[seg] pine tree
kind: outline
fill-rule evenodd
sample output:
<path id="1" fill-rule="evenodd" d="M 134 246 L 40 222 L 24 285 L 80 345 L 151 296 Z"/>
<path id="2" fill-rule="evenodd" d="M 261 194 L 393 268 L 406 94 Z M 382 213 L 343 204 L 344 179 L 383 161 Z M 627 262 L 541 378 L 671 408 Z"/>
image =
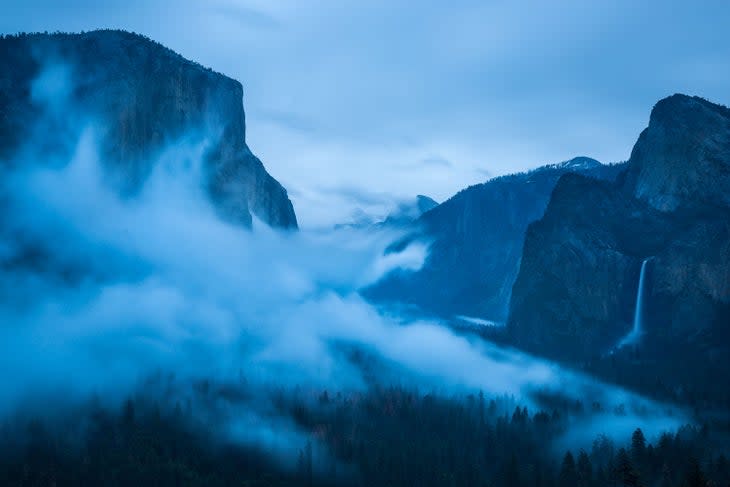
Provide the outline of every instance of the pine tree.
<path id="1" fill-rule="evenodd" d="M 587 453 L 582 449 L 579 454 L 577 463 L 578 485 L 582 487 L 589 487 L 592 483 L 592 476 L 593 478 L 592 465 L 590 459 Z"/>
<path id="2" fill-rule="evenodd" d="M 646 440 L 644 435 L 641 429 L 637 428 L 632 435 L 631 444 L 631 456 L 634 463 L 639 465 L 643 464 L 645 458 L 646 448 Z"/>
<path id="3" fill-rule="evenodd" d="M 127 399 L 124 404 L 123 408 L 122 417 L 122 421 L 125 427 L 129 427 L 133 425 L 135 421 L 135 410 L 133 401 L 131 399 Z"/>
<path id="4" fill-rule="evenodd" d="M 564 487 L 570 487 L 577 486 L 578 482 L 578 474 L 577 474 L 575 461 L 572 454 L 569 450 L 565 455 L 563 460 L 559 477 L 560 485 Z"/>
<path id="5" fill-rule="evenodd" d="M 689 463 L 689 467 L 686 473 L 684 478 L 683 487 L 707 487 L 708 483 L 706 478 L 702 470 L 698 461 L 694 458 L 690 458 Z"/>
<path id="6" fill-rule="evenodd" d="M 312 448 L 312 444 L 308 441 L 304 449 L 299 451 L 298 464 L 298 468 L 300 476 L 306 484 L 311 486 L 313 482 Z"/>
<path id="7" fill-rule="evenodd" d="M 484 395 L 483 391 L 480 390 L 479 395 L 479 427 L 483 427 L 485 423 L 485 404 Z"/>
<path id="8" fill-rule="evenodd" d="M 628 454 L 624 448 L 621 448 L 617 454 L 616 475 L 619 485 L 626 487 L 637 487 L 641 485 L 639 481 L 639 476 L 634 467 L 630 459 Z"/>
<path id="9" fill-rule="evenodd" d="M 662 468 L 662 478 L 661 480 L 660 487 L 673 487 L 673 483 L 671 477 L 671 472 L 667 464 L 665 463 Z"/>
<path id="10" fill-rule="evenodd" d="M 513 487 L 517 487 L 522 485 L 522 480 L 520 472 L 519 465 L 516 455 L 512 454 L 510 458 L 503 467 L 501 476 L 502 484 L 508 486 Z"/>
<path id="11" fill-rule="evenodd" d="M 614 443 L 604 434 L 600 435 L 594 440 L 591 454 L 594 465 L 605 465 L 614 457 Z"/>

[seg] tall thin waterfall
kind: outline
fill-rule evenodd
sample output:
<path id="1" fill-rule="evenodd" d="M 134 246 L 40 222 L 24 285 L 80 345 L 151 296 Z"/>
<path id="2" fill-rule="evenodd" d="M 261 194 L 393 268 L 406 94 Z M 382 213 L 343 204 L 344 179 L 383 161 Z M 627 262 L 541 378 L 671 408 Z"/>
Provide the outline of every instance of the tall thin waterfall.
<path id="1" fill-rule="evenodd" d="M 618 346 L 619 348 L 626 345 L 632 345 L 637 344 L 643 333 L 642 327 L 643 305 L 645 290 L 645 276 L 647 264 L 651 258 L 648 258 L 643 260 L 640 271 L 639 283 L 638 283 L 636 303 L 632 330 L 621 340 Z"/>

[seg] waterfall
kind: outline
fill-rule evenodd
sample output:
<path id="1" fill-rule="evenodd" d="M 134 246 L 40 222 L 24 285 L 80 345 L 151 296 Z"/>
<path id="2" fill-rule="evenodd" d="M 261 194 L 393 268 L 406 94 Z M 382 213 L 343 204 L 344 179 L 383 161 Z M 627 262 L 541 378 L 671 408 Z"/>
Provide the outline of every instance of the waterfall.
<path id="1" fill-rule="evenodd" d="M 643 332 L 642 327 L 643 305 L 645 290 L 645 276 L 647 264 L 651 258 L 647 258 L 643 260 L 641 267 L 637 291 L 636 304 L 632 329 L 619 343 L 618 348 L 627 345 L 633 345 L 637 344 Z"/>

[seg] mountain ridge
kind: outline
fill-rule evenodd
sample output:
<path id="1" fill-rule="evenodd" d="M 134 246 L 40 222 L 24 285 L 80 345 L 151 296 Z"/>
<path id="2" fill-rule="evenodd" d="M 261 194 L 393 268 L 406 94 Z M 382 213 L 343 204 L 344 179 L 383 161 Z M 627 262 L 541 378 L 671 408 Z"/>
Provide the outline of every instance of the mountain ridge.
<path id="1" fill-rule="evenodd" d="M 419 311 L 447 318 L 464 315 L 496 322 L 505 322 L 511 288 L 519 267 L 524 235 L 528 224 L 541 216 L 552 190 L 560 175 L 572 171 L 586 172 L 601 178 L 615 178 L 623 168 L 622 164 L 604 165 L 593 159 L 582 156 L 556 164 L 545 165 L 531 171 L 497 177 L 485 182 L 463 189 L 447 200 L 423 214 L 414 224 L 405 238 L 393 244 L 389 250 L 396 251 L 415 239 L 430 242 L 429 255 L 420 271 L 395 271 L 362 293 L 375 303 L 390 305 L 396 304 L 414 307 Z"/>

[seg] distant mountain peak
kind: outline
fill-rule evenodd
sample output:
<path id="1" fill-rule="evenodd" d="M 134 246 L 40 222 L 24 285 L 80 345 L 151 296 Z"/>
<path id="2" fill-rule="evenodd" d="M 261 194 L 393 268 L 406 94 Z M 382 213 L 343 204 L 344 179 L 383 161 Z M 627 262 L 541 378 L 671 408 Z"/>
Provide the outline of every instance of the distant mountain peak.
<path id="1" fill-rule="evenodd" d="M 368 214 L 363 210 L 358 208 L 352 213 L 350 222 L 342 224 L 335 224 L 334 229 L 349 228 L 392 227 L 397 227 L 409 225 L 419 218 L 425 213 L 438 205 L 438 202 L 427 196 L 423 195 L 418 195 L 414 198 L 402 201 L 383 219 Z"/>
<path id="2" fill-rule="evenodd" d="M 394 226 L 406 225 L 413 222 L 426 212 L 439 205 L 436 201 L 429 197 L 424 195 L 417 195 L 415 199 L 408 200 L 400 203 L 386 218 L 381 224 L 388 226 L 396 225 Z"/>
<path id="3" fill-rule="evenodd" d="M 547 168 L 568 169 L 572 170 L 587 169 L 591 169 L 602 165 L 598 160 L 585 156 L 579 156 L 573 158 L 569 160 L 558 163 L 545 166 L 543 166 Z"/>
<path id="4" fill-rule="evenodd" d="M 437 206 L 438 206 L 438 202 L 431 198 L 427 196 L 423 195 L 416 195 L 416 205 L 418 209 L 420 214 L 422 214 Z"/>

